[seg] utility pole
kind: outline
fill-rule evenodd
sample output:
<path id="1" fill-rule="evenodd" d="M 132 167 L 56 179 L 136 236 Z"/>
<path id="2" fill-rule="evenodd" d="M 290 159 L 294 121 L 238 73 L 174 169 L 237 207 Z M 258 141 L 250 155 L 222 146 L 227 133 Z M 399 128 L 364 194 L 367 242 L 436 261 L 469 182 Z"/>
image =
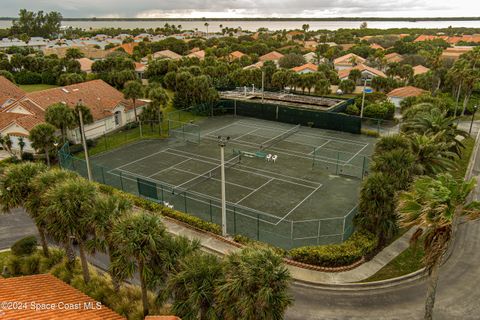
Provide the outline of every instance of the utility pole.
<path id="1" fill-rule="evenodd" d="M 82 111 L 81 106 L 83 106 L 83 105 L 81 98 L 78 102 L 78 106 L 79 106 L 78 110 L 80 123 L 80 130 L 81 138 L 84 150 L 86 162 L 88 179 L 89 181 L 93 181 L 90 164 L 89 159 L 88 151 L 87 147 L 85 134 L 84 127 Z"/>
<path id="2" fill-rule="evenodd" d="M 366 90 L 367 79 L 365 78 L 363 89 L 362 98 L 362 104 L 361 106 L 360 117 L 363 118 L 364 106 Z"/>
<path id="3" fill-rule="evenodd" d="M 218 142 L 220 147 L 221 165 L 221 198 L 222 220 L 222 236 L 227 236 L 227 227 L 226 204 L 226 196 L 225 185 L 226 181 L 225 176 L 225 168 L 224 153 L 224 149 L 227 143 L 230 138 L 229 136 L 226 137 L 218 136 Z"/>
<path id="4" fill-rule="evenodd" d="M 265 76 L 265 72 L 266 71 L 262 70 L 262 105 L 264 102 L 264 88 Z"/>

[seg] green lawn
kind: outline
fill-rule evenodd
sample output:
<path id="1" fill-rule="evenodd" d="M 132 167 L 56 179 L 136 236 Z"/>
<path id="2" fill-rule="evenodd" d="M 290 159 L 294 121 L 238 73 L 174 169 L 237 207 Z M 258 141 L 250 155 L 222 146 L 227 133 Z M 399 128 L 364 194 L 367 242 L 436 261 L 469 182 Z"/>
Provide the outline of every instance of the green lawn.
<path id="1" fill-rule="evenodd" d="M 39 91 L 54 88 L 59 86 L 54 85 L 42 84 L 35 84 L 33 85 L 19 85 L 19 87 L 23 90 L 28 93 L 31 92 Z"/>
<path id="2" fill-rule="evenodd" d="M 421 244 L 420 243 L 415 247 L 411 246 L 394 259 L 372 276 L 361 282 L 367 282 L 378 281 L 397 277 L 411 273 L 423 267 L 422 261 L 424 254 L 424 252 Z"/>

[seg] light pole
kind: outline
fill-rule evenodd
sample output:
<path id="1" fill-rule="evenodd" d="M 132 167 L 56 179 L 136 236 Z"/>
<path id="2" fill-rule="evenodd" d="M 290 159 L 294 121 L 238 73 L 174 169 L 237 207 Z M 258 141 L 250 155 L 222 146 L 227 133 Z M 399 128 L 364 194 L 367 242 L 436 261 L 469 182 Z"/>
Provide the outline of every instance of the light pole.
<path id="1" fill-rule="evenodd" d="M 262 105 L 264 102 L 264 88 L 265 76 L 265 72 L 266 71 L 262 70 Z"/>
<path id="2" fill-rule="evenodd" d="M 80 130 L 81 138 L 85 154 L 86 163 L 88 180 L 93 181 L 90 165 L 87 147 L 83 121 L 82 109 L 83 103 L 81 99 L 80 99 L 77 104 L 80 123 Z"/>
<path id="3" fill-rule="evenodd" d="M 360 113 L 360 117 L 363 118 L 364 106 L 366 90 L 367 78 L 365 78 L 363 90 L 362 99 L 362 103 Z"/>
<path id="4" fill-rule="evenodd" d="M 226 237 L 227 233 L 227 228 L 226 203 L 225 179 L 224 153 L 224 149 L 227 143 L 230 138 L 229 136 L 226 137 L 218 136 L 218 142 L 220 147 L 221 173 L 221 197 L 222 219 L 222 236 Z"/>
<path id="5" fill-rule="evenodd" d="M 472 130 L 474 120 L 475 114 L 478 108 L 478 107 L 476 104 L 473 108 L 473 110 L 471 122 L 469 132 L 470 135 Z"/>

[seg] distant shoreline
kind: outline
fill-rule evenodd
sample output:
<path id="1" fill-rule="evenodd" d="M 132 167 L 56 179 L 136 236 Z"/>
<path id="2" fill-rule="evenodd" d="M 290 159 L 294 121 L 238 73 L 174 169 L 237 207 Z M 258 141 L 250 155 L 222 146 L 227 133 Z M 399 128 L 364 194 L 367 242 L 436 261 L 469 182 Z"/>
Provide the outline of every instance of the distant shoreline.
<path id="1" fill-rule="evenodd" d="M 418 17 L 420 18 L 394 17 L 387 18 L 379 17 L 344 17 L 322 18 L 99 18 L 94 17 L 90 18 L 63 18 L 62 21 L 308 21 L 375 21 L 406 21 L 410 22 L 425 21 L 480 21 L 480 17 Z M 0 21 L 8 21 L 17 20 L 19 17 L 0 17 Z"/>

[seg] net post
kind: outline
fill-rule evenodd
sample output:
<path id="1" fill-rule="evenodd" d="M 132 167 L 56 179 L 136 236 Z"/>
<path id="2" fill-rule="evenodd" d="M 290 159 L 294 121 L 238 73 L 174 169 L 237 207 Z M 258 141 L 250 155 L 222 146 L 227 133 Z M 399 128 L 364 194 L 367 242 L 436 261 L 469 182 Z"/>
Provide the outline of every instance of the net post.
<path id="1" fill-rule="evenodd" d="M 104 141 L 105 147 L 105 151 L 108 151 L 108 144 L 106 135 L 106 131 L 104 134 Z"/>
<path id="2" fill-rule="evenodd" d="M 237 207 L 233 206 L 233 214 L 234 230 L 234 234 L 235 236 L 237 232 L 236 231 L 236 208 Z"/>
<path id="3" fill-rule="evenodd" d="M 210 222 L 213 222 L 213 218 L 212 205 L 212 201 L 213 200 L 209 199 L 209 208 L 210 218 Z"/>
<path id="4" fill-rule="evenodd" d="M 292 220 L 290 221 L 291 227 L 291 231 L 290 229 L 291 234 L 290 241 L 291 244 L 290 245 L 291 248 L 293 248 L 294 236 L 294 221 Z"/>
<path id="5" fill-rule="evenodd" d="M 338 175 L 338 173 L 339 159 L 340 155 L 338 151 L 337 152 L 336 170 L 336 175 Z"/>
<path id="6" fill-rule="evenodd" d="M 257 239 L 258 241 L 260 239 L 259 234 L 260 236 L 260 224 L 259 217 L 259 213 L 257 213 Z"/>
<path id="7" fill-rule="evenodd" d="M 124 188 L 122 175 L 122 171 L 120 171 L 119 174 L 121 187 L 122 191 L 125 191 Z"/>
<path id="8" fill-rule="evenodd" d="M 316 153 L 316 147 L 313 147 L 313 151 L 312 162 L 312 169 L 315 165 Z"/>
<path id="9" fill-rule="evenodd" d="M 362 180 L 364 179 L 366 170 L 365 167 L 366 169 L 366 156 L 363 156 L 362 172 Z"/>
<path id="10" fill-rule="evenodd" d="M 185 213 L 188 213 L 187 206 L 187 198 L 186 191 L 183 193 L 184 197 L 184 203 Z"/>
<path id="11" fill-rule="evenodd" d="M 107 184 L 105 183 L 105 179 L 104 168 L 102 167 L 100 167 L 101 171 L 103 184 Z"/>
<path id="12" fill-rule="evenodd" d="M 320 232 L 321 228 L 321 219 L 318 219 L 318 223 L 317 236 L 317 245 L 321 244 L 320 243 L 320 234 L 321 230 Z"/>
<path id="13" fill-rule="evenodd" d="M 164 189 L 162 184 L 160 185 L 161 191 L 161 201 L 164 202 Z"/>

